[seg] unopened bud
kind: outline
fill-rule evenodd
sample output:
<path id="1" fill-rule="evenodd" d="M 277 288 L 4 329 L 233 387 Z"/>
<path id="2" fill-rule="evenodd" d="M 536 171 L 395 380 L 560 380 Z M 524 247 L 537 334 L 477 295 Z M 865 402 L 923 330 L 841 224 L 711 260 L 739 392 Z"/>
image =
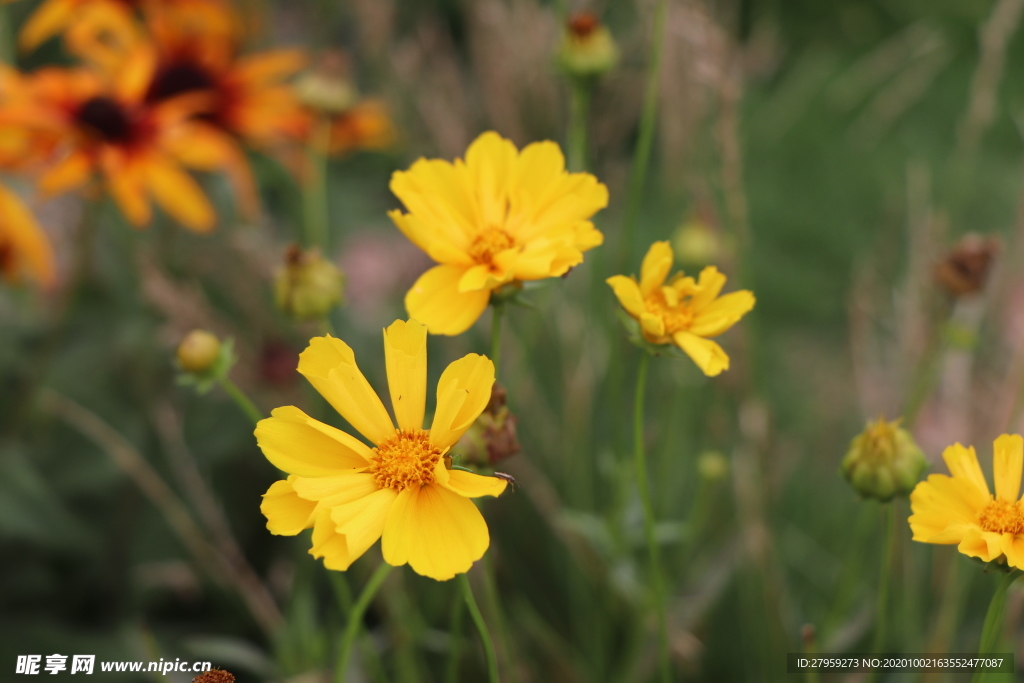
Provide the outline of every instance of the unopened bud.
<path id="1" fill-rule="evenodd" d="M 219 339 L 213 334 L 205 330 L 198 329 L 192 331 L 186 335 L 177 348 L 176 355 L 180 368 L 187 372 L 199 374 L 209 371 L 219 360 L 221 352 L 221 344 Z"/>
<path id="2" fill-rule="evenodd" d="M 582 78 L 596 77 L 612 69 L 618 61 L 618 49 L 611 34 L 594 14 L 587 12 L 580 12 L 571 16 L 566 23 L 558 56 L 562 68 L 571 76 Z"/>
<path id="3" fill-rule="evenodd" d="M 304 105 L 313 110 L 328 114 L 342 113 L 352 107 L 359 100 L 359 94 L 349 75 L 347 59 L 340 51 L 333 50 L 323 53 L 317 64 L 298 78 L 294 87 L 297 98 Z"/>
<path id="4" fill-rule="evenodd" d="M 865 430 L 853 439 L 841 467 L 845 477 L 860 495 L 882 501 L 887 501 L 898 495 L 907 495 L 913 490 L 927 464 L 924 455 L 909 432 L 899 426 L 900 420 L 889 422 L 880 417 L 876 422 L 868 424 Z"/>
<path id="5" fill-rule="evenodd" d="M 517 418 L 508 408 L 506 404 L 507 393 L 502 386 L 493 384 L 491 399 L 485 409 L 465 434 L 460 442 L 460 450 L 463 457 L 467 462 L 487 466 L 492 466 L 503 460 L 516 454 L 521 450 L 516 431 Z"/>
<path id="6" fill-rule="evenodd" d="M 275 277 L 275 301 L 279 308 L 296 320 L 306 320 L 322 318 L 333 308 L 342 302 L 344 287 L 344 276 L 338 267 L 321 256 L 319 250 L 302 251 L 299 247 L 292 245 L 286 254 L 285 265 L 278 270 Z"/>

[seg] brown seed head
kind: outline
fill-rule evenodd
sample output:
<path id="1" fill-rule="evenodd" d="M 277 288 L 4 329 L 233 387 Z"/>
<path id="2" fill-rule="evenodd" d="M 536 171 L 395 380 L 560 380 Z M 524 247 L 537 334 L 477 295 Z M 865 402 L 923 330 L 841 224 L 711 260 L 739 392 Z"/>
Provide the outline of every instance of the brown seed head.
<path id="1" fill-rule="evenodd" d="M 191 683 L 234 683 L 236 679 L 234 674 L 222 669 L 213 669 L 196 676 Z"/>
<path id="2" fill-rule="evenodd" d="M 993 263 L 1000 247 L 999 240 L 993 236 L 984 236 L 973 233 L 969 233 L 960 240 L 935 267 L 934 275 L 938 285 L 952 297 L 958 297 L 976 294 L 984 288 Z"/>

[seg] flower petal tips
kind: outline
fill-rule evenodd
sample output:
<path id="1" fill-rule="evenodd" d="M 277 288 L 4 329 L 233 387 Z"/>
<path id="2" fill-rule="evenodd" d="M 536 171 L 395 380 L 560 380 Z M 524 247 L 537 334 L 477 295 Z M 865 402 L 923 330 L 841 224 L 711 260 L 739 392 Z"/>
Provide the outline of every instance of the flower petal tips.
<path id="1" fill-rule="evenodd" d="M 384 560 L 393 565 L 409 564 L 417 573 L 442 581 L 468 570 L 489 547 L 489 534 L 483 516 L 469 498 L 500 495 L 508 484 L 502 479 L 450 468 L 449 450 L 488 405 L 494 380 L 494 364 L 484 356 L 470 354 L 448 366 L 437 384 L 437 404 L 431 430 L 423 429 L 427 382 L 427 327 L 415 321 L 395 321 L 383 334 L 388 383 L 398 429 L 358 367 L 349 345 L 332 337 L 314 338 L 300 357 L 299 369 L 347 421 L 375 445 L 368 446 L 356 437 L 314 419 L 294 407 L 280 407 L 257 425 L 256 438 L 267 459 L 290 476 L 271 485 L 261 507 L 273 534 L 292 535 L 313 527 L 311 555 L 322 558 L 327 569 L 345 570 L 381 537 Z"/>
<path id="2" fill-rule="evenodd" d="M 509 283 L 559 277 L 583 261 L 583 253 L 601 244 L 604 238 L 589 219 L 609 202 L 607 188 L 590 174 L 567 172 L 560 148 L 553 142 L 534 143 L 521 150 L 492 131 L 480 135 L 470 146 L 463 161 L 421 160 L 392 176 L 391 188 L 408 212 L 394 211 L 389 214 L 398 229 L 439 264 L 422 275 L 404 300 L 411 317 L 424 323 L 431 334 L 457 335 L 465 331 L 481 316 L 489 301 L 491 292 Z"/>
<path id="3" fill-rule="evenodd" d="M 712 265 L 704 269 L 697 280 L 682 273 L 669 277 L 673 262 L 672 248 L 667 241 L 653 243 L 642 261 L 640 278 L 616 274 L 606 280 L 625 312 L 635 319 L 646 342 L 656 345 L 673 344 L 686 353 L 707 376 L 715 376 L 729 368 L 730 358 L 718 344 L 710 339 L 727 331 L 755 306 L 755 298 L 752 292 L 744 290 L 718 296 L 727 279 Z"/>

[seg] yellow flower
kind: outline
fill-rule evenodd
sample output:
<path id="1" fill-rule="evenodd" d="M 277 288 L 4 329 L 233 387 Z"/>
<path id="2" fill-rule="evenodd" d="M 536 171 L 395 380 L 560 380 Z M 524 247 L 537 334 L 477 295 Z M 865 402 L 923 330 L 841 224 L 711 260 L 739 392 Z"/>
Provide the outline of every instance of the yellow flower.
<path id="1" fill-rule="evenodd" d="M 719 296 L 727 278 L 712 266 L 704 267 L 697 280 L 679 272 L 666 282 L 673 263 L 673 251 L 668 241 L 653 243 L 642 262 L 640 281 L 631 276 L 616 275 L 606 280 L 625 310 L 639 322 L 644 338 L 649 342 L 657 345 L 673 343 L 689 355 L 706 375 L 714 376 L 729 368 L 729 358 L 722 348 L 709 338 L 723 334 L 753 308 L 755 299 L 751 291 L 743 290 Z"/>
<path id="2" fill-rule="evenodd" d="M 468 498 L 500 495 L 507 482 L 448 467 L 447 453 L 482 412 L 490 399 L 495 367 L 488 358 L 472 353 L 448 365 L 437 384 L 437 405 L 430 430 L 423 429 L 427 376 L 426 327 L 414 321 L 396 321 L 384 331 L 386 369 L 397 429 L 380 399 L 357 367 L 353 350 L 340 340 L 329 336 L 315 338 L 301 355 L 298 370 L 353 427 L 375 446 L 311 418 L 295 407 L 280 407 L 256 426 L 256 438 L 267 459 L 290 476 L 273 484 L 265 495 L 261 509 L 273 534 L 292 535 L 313 527 L 311 555 L 323 558 L 327 569 L 345 570 L 381 537 L 384 560 L 395 567 L 408 563 L 417 573 L 442 581 L 467 571 L 489 546 L 489 532 L 480 511 Z"/>
<path id="3" fill-rule="evenodd" d="M 7 281 L 17 281 L 27 272 L 39 283 L 46 286 L 52 285 L 54 278 L 54 267 L 52 250 L 49 241 L 36 222 L 32 214 L 14 193 L 0 184 L 0 273 Z"/>
<path id="4" fill-rule="evenodd" d="M 909 518 L 914 540 L 927 543 L 957 545 L 961 553 L 988 562 L 999 559 L 1018 569 L 1024 569 L 1024 506 L 1019 498 L 1024 460 L 1024 440 L 1020 435 L 1003 435 L 994 440 L 993 470 L 995 485 L 995 497 L 991 493 L 973 447 L 967 448 L 958 443 L 945 449 L 943 457 L 952 476 L 933 474 L 917 485 L 910 497 L 913 515 Z"/>
<path id="5" fill-rule="evenodd" d="M 420 277 L 404 299 L 410 316 L 425 323 L 430 333 L 452 335 L 465 331 L 480 317 L 487 305 L 492 291 L 510 282 L 538 280 L 562 275 L 583 261 L 583 252 L 602 244 L 603 236 L 588 219 L 608 204 L 608 190 L 590 174 L 566 172 L 563 154 L 555 142 L 541 142 L 528 145 L 521 152 L 509 141 L 490 131 L 479 136 L 467 150 L 465 161 L 417 160 L 408 171 L 393 174 L 390 187 L 409 212 L 392 211 L 389 215 L 400 230 L 439 264 Z"/>

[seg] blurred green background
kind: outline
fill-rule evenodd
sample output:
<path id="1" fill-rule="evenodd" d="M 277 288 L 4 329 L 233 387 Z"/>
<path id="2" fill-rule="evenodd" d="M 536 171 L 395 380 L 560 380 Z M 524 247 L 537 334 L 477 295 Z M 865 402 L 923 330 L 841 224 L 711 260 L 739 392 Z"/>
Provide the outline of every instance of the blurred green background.
<path id="1" fill-rule="evenodd" d="M 734 359 L 730 372 L 708 380 L 686 359 L 656 358 L 647 400 L 647 439 L 670 601 L 671 645 L 680 681 L 786 681 L 785 654 L 813 645 L 825 652 L 865 652 L 871 641 L 883 532 L 881 505 L 860 501 L 839 475 L 839 461 L 867 418 L 902 414 L 924 357 L 932 359 L 915 433 L 937 472 L 941 448 L 955 441 L 977 445 L 984 463 L 993 438 L 1013 425 L 1024 304 L 1020 255 L 1024 58 L 1020 2 L 807 0 L 726 2 L 669 0 L 655 145 L 634 243 L 624 244 L 622 226 L 628 174 L 642 103 L 654 2 L 543 3 L 536 0 L 266 2 L 262 44 L 342 48 L 351 56 L 362 91 L 386 98 L 401 136 L 394 148 L 334 160 L 329 175 L 332 257 L 347 272 L 349 305 L 333 315 L 338 334 L 354 348 L 372 385 L 385 387 L 379 330 L 404 313 L 401 296 L 427 264 L 387 220 L 389 176 L 422 155 L 455 158 L 480 131 L 494 129 L 521 145 L 545 138 L 565 143 L 569 89 L 554 63 L 562 12 L 589 8 L 604 19 L 621 47 L 621 63 L 596 85 L 589 119 L 591 171 L 610 187 L 611 204 L 595 221 L 608 240 L 567 278 L 532 292 L 535 310 L 512 308 L 505 330 L 502 373 L 523 453 L 500 464 L 520 485 L 484 507 L 508 631 L 497 635 L 501 667 L 508 681 L 646 681 L 655 678 L 655 643 L 647 613 L 642 519 L 629 458 L 632 382 L 640 351 L 625 342 L 604 277 L 637 271 L 647 245 L 697 223 L 714 237 L 716 261 L 736 287 L 754 290 L 758 307 L 722 341 Z M 4 287 L 0 296 L 0 660 L 10 681 L 17 654 L 94 653 L 101 659 L 210 659 L 247 681 L 320 681 L 333 662 L 346 591 L 359 591 L 380 555 L 375 548 L 339 580 L 306 555 L 309 537 L 271 537 L 259 509 L 260 496 L 278 475 L 256 447 L 251 424 L 219 389 L 203 396 L 175 383 L 173 347 L 194 326 L 234 338 L 240 359 L 232 375 L 265 411 L 293 403 L 336 425 L 341 422 L 293 369 L 314 328 L 293 323 L 272 307 L 271 274 L 293 237 L 300 208 L 295 182 L 273 160 L 253 157 L 268 217 L 258 226 L 224 224 L 213 236 L 195 236 L 162 219 L 146 231 L 133 231 L 107 202 L 93 243 L 75 243 L 73 199 L 41 207 L 64 267 L 85 257 L 85 281 L 66 297 Z M 182 463 L 193 458 L 246 558 L 289 618 L 285 630 L 268 637 L 232 586 L 213 579 L 103 448 L 48 407 L 49 390 L 71 399 L 111 425 L 201 517 Z M 889 651 L 973 651 L 994 579 L 952 548 L 911 545 L 907 526 L 900 523 Z M 443 681 L 451 641 L 448 625 L 456 587 L 396 571 L 370 611 L 357 680 Z M 986 292 L 948 305 L 932 276 L 933 264 L 966 232 L 1002 235 L 1002 249 Z M 463 353 L 487 349 L 487 316 L 469 334 L 430 339 L 430 378 Z M 1024 595 L 1011 592 L 1003 650 L 1023 655 Z M 483 660 L 466 624 L 459 680 L 483 680 Z M 25 69 L 61 57 L 57 41 L 19 63 Z M 697 467 L 710 451 L 726 458 L 725 474 Z M 221 206 L 229 206 L 228 189 L 212 176 L 205 183 Z M 8 7 L 14 27 L 31 12 L 34 2 Z"/>

